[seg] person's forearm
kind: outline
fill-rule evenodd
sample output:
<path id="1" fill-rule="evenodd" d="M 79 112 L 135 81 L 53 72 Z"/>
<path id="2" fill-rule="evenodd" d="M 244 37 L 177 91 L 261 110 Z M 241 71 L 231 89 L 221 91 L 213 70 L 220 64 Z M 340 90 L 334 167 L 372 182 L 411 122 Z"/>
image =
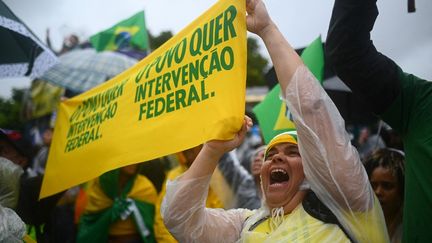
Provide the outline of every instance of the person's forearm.
<path id="1" fill-rule="evenodd" d="M 274 23 L 266 27 L 260 34 L 260 35 L 266 46 L 273 63 L 282 90 L 285 91 L 292 77 L 299 66 L 304 64 L 301 59 L 285 38 Z"/>
<path id="2" fill-rule="evenodd" d="M 373 28 L 378 12 L 375 0 L 336 0 L 334 6 L 328 33 L 326 43 L 326 53 L 329 61 L 339 77 L 350 87 L 353 92 L 361 95 L 375 113 L 380 114 L 386 110 L 395 99 L 400 91 L 400 83 L 398 79 L 398 66 L 390 59 L 378 52 L 370 38 L 370 32 Z"/>
<path id="3" fill-rule="evenodd" d="M 222 155 L 222 154 L 216 152 L 207 146 L 205 144 L 191 166 L 184 174 L 181 178 L 181 180 L 192 179 L 210 175 L 213 174 L 214 171 Z"/>

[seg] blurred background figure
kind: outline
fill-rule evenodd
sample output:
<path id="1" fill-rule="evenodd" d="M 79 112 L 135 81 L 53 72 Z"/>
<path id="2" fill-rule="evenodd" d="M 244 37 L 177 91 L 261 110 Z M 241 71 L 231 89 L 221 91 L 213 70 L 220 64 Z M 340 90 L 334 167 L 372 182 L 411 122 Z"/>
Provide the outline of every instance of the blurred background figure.
<path id="1" fill-rule="evenodd" d="M 369 179 L 373 189 L 379 200 L 383 210 L 389 235 L 392 243 L 397 243 L 402 241 L 402 223 L 404 190 L 405 158 L 404 154 L 402 151 L 390 148 L 385 148 L 375 151 L 365 162 L 365 167 L 369 177 Z"/>
<path id="2" fill-rule="evenodd" d="M 251 170 L 251 159 L 255 150 L 263 144 L 263 141 L 260 129 L 258 125 L 254 125 L 247 133 L 244 141 L 239 147 L 234 150 L 238 159 L 243 167 L 245 168 L 248 173 L 251 173 L 250 168 Z"/>
<path id="3" fill-rule="evenodd" d="M 48 47 L 52 50 L 58 55 L 61 55 L 67 52 L 75 49 L 80 48 L 80 42 L 79 37 L 75 34 L 71 34 L 65 37 L 63 41 L 62 47 L 61 47 L 60 51 L 54 51 L 53 47 L 51 41 L 50 36 L 50 32 L 49 27 L 46 31 L 46 43 Z"/>
<path id="4" fill-rule="evenodd" d="M 251 173 L 254 179 L 256 189 L 257 193 L 260 197 L 262 197 L 261 184 L 261 177 L 260 179 L 261 168 L 264 161 L 264 156 L 266 148 L 265 144 L 262 146 L 258 147 L 254 152 L 251 158 Z"/>
<path id="5" fill-rule="evenodd" d="M 46 163 L 48 158 L 48 154 L 50 146 L 52 139 L 53 132 L 53 128 L 49 127 L 50 128 L 46 128 L 42 135 L 43 146 L 42 144 L 42 146 L 37 153 L 34 158 L 33 161 L 32 169 L 36 174 L 43 175 L 45 172 Z"/>
<path id="6" fill-rule="evenodd" d="M 368 126 L 364 127 L 359 131 L 359 135 L 357 141 L 357 149 L 359 153 L 361 160 L 363 161 L 371 154 L 375 151 L 379 149 L 387 147 L 381 135 L 381 130 L 378 126 L 376 129 L 370 129 Z"/>
<path id="7" fill-rule="evenodd" d="M 15 210 L 19 217 L 26 223 L 34 238 L 39 242 L 59 242 L 53 239 L 54 233 L 59 229 L 55 223 L 53 214 L 57 204 L 64 193 L 62 192 L 46 198 L 39 200 L 39 193 L 41 188 L 43 175 L 37 175 L 31 170 L 32 148 L 23 138 L 20 133 L 8 130 L 0 129 L 0 156 L 4 159 L 2 162 L 4 166 L 6 161 L 15 166 L 15 174 L 11 173 L 11 167 L 1 167 L 2 179 L 0 183 L 0 191 L 7 192 L 3 199 L 8 202 L 7 206 Z M 70 236 L 71 235 L 63 235 L 63 239 Z M 69 241 L 60 241 L 64 243 Z"/>
<path id="8" fill-rule="evenodd" d="M 155 188 L 149 179 L 142 175 L 138 174 L 139 169 L 137 164 L 132 164 L 106 173 L 91 182 L 90 183 L 87 191 L 88 199 L 84 214 L 82 216 L 79 224 L 77 242 L 127 242 L 131 243 L 138 242 L 165 242 L 158 238 L 160 230 L 158 227 L 163 224 L 157 217 L 155 210 L 155 204 L 157 200 L 157 193 Z"/>
<path id="9" fill-rule="evenodd" d="M 30 162 L 33 154 L 33 150 L 30 144 L 22 137 L 21 133 L 15 131 L 2 129 L 0 127 L 0 156 L 5 158 L 18 165 L 25 170 L 30 166 Z"/>

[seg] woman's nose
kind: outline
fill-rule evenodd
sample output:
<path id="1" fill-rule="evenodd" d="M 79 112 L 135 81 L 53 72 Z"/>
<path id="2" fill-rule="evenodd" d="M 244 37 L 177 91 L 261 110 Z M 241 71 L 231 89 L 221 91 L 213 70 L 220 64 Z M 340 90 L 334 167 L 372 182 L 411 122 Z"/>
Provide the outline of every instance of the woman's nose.
<path id="1" fill-rule="evenodd" d="M 279 162 L 283 160 L 283 156 L 284 156 L 282 152 L 280 152 L 278 153 L 273 155 L 272 160 L 272 161 Z"/>
<path id="2" fill-rule="evenodd" d="M 377 196 L 381 196 L 383 192 L 382 191 L 382 187 L 381 186 L 377 186 L 374 191 Z"/>

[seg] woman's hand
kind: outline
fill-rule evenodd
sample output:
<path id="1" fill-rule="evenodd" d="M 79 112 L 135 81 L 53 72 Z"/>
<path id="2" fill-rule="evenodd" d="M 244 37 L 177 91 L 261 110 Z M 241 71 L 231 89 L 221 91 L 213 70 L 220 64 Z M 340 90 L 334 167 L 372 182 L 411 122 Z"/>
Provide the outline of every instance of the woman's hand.
<path id="1" fill-rule="evenodd" d="M 266 29 L 270 26 L 274 26 L 274 24 L 271 19 L 268 13 L 264 3 L 260 0 L 247 0 L 246 2 L 247 16 L 247 28 L 249 31 L 254 33 L 262 37 L 262 36 L 265 32 Z"/>
<path id="2" fill-rule="evenodd" d="M 251 118 L 247 116 L 245 116 L 243 124 L 241 128 L 238 133 L 236 133 L 233 139 L 229 140 L 211 140 L 204 144 L 203 150 L 206 150 L 206 153 L 211 156 L 216 156 L 220 157 L 221 156 L 225 153 L 230 151 L 239 146 L 243 141 L 246 135 L 247 130 L 253 125 L 252 122 Z"/>

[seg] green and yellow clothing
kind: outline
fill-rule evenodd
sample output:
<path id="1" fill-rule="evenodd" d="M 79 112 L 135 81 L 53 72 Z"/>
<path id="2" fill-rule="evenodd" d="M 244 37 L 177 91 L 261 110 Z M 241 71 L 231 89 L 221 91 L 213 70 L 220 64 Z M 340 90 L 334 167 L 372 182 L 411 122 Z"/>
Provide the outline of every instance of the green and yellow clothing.
<path id="1" fill-rule="evenodd" d="M 159 241 L 159 236 L 160 229 L 157 225 L 163 224 L 160 219 L 155 218 L 155 204 L 157 201 L 157 192 L 150 180 L 141 175 L 136 175 L 129 180 L 121 192 L 118 192 L 118 182 L 119 170 L 115 170 L 106 173 L 100 177 L 90 182 L 87 192 L 88 200 L 85 211 L 80 220 L 77 242 L 106 242 L 109 235 L 117 236 L 126 235 L 141 235 L 144 242 L 154 242 Z M 144 221 L 144 227 L 148 232 L 147 236 L 138 228 L 139 220 Z M 121 215 L 128 211 L 132 211 L 125 220 L 121 220 Z M 141 219 L 134 213 L 132 203 L 135 205 Z"/>

